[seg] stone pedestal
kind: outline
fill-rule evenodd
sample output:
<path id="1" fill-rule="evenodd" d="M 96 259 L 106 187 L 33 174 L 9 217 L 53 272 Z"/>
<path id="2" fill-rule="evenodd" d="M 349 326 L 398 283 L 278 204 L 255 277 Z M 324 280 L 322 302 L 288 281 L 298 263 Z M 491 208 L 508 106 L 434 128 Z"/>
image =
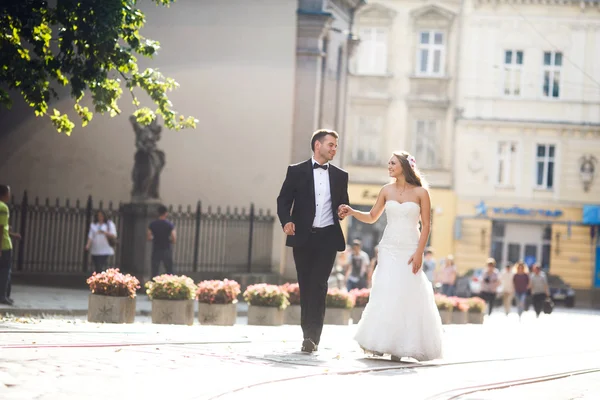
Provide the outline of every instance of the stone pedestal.
<path id="1" fill-rule="evenodd" d="M 284 323 L 288 325 L 300 325 L 301 323 L 301 306 L 299 305 L 290 305 L 285 309 L 284 314 L 285 314 L 284 319 Z"/>
<path id="2" fill-rule="evenodd" d="M 108 296 L 91 294 L 90 293 L 88 303 L 88 322 L 109 323 L 133 323 L 135 318 L 136 310 L 136 298 Z"/>
<path id="3" fill-rule="evenodd" d="M 152 302 L 152 323 L 159 324 L 193 325 L 194 319 L 194 300 L 162 300 L 154 299 Z"/>
<path id="4" fill-rule="evenodd" d="M 468 312 L 465 311 L 453 310 L 452 315 L 452 324 L 467 324 L 469 321 Z"/>
<path id="5" fill-rule="evenodd" d="M 326 308 L 325 316 L 324 320 L 324 324 L 329 325 L 348 325 L 350 317 L 351 311 L 350 309 L 336 308 Z"/>
<path id="6" fill-rule="evenodd" d="M 360 320 L 364 311 L 365 307 L 353 307 L 355 308 L 351 309 L 351 317 L 353 321 L 353 324 L 357 324 Z"/>
<path id="7" fill-rule="evenodd" d="M 123 204 L 120 210 L 122 221 L 120 236 L 120 268 L 122 272 L 136 276 L 140 282 L 141 287 L 144 287 L 145 282 L 151 280 L 150 262 L 150 258 L 152 243 L 147 240 L 147 230 L 150 222 L 158 217 L 158 206 L 161 204 L 157 202 L 148 202 L 144 203 L 133 203 Z"/>
<path id="8" fill-rule="evenodd" d="M 237 302 L 230 304 L 215 304 L 199 303 L 198 314 L 198 320 L 203 325 L 209 325 L 232 326 L 235 324 L 237 316 Z"/>
<path id="9" fill-rule="evenodd" d="M 443 324 L 451 324 L 452 322 L 452 310 L 439 310 L 440 315 L 442 323 Z"/>
<path id="10" fill-rule="evenodd" d="M 283 325 L 284 321 L 284 310 L 276 307 L 272 307 L 260 306 L 249 305 L 248 310 L 248 325 L 276 326 Z"/>

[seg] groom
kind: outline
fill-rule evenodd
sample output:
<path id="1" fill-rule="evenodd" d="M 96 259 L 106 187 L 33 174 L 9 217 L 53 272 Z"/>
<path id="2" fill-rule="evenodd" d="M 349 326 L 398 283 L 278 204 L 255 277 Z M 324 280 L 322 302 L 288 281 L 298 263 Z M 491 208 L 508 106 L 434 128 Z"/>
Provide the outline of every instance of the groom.
<path id="1" fill-rule="evenodd" d="M 317 350 L 324 322 L 326 296 L 328 287 L 327 281 L 330 275 L 337 252 L 345 250 L 345 240 L 339 223 L 345 216 L 340 211 L 341 204 L 349 204 L 348 189 L 348 173 L 328 163 L 334 158 L 337 150 L 339 135 L 334 131 L 321 129 L 313 133 L 311 143 L 313 154 L 311 159 L 288 167 L 286 177 L 277 200 L 277 212 L 284 232 L 287 236 L 286 245 L 293 248 L 293 254 L 296 267 L 301 299 L 301 325 L 304 336 L 302 351 L 310 353 Z"/>

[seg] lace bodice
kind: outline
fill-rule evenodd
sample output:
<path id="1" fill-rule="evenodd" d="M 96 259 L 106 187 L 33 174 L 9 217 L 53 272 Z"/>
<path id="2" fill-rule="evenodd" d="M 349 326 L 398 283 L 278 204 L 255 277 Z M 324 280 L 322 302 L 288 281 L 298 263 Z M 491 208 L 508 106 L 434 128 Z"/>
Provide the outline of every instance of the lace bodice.
<path id="1" fill-rule="evenodd" d="M 387 247 L 398 250 L 403 249 L 416 249 L 420 236 L 418 226 L 420 215 L 420 206 L 414 202 L 408 202 L 400 203 L 394 200 L 388 200 L 385 206 L 385 210 L 387 218 L 387 225 L 382 236 L 379 246 Z"/>

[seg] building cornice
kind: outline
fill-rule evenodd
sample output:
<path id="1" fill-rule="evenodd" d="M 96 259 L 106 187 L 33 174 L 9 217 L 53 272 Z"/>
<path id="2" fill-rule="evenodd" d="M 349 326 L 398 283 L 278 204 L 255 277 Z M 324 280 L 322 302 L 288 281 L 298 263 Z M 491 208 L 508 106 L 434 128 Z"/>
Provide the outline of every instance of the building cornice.
<path id="1" fill-rule="evenodd" d="M 482 126 L 493 127 L 503 126 L 508 127 L 520 127 L 527 128 L 534 131 L 537 129 L 546 129 L 551 128 L 560 131 L 560 136 L 567 137 L 578 137 L 583 138 L 600 139 L 600 123 L 575 122 L 565 121 L 531 120 L 488 119 L 476 118 L 459 118 L 457 122 L 464 125 L 482 127 Z"/>
<path id="2" fill-rule="evenodd" d="M 477 6 L 488 5 L 496 6 L 505 4 L 518 5 L 537 5 L 542 6 L 546 5 L 563 6 L 569 6 L 578 5 L 582 9 L 587 7 L 594 8 L 600 8 L 600 1 L 596 0 L 474 0 L 474 4 Z"/>

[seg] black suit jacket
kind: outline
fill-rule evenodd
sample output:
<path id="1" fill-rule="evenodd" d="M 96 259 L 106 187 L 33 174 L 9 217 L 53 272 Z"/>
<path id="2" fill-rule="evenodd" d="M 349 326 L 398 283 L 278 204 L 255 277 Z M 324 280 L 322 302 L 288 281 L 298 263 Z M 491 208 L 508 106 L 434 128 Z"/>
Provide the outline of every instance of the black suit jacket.
<path id="1" fill-rule="evenodd" d="M 295 223 L 295 235 L 287 236 L 286 245 L 290 247 L 296 247 L 304 245 L 309 237 L 316 210 L 315 200 L 313 166 L 311 159 L 301 163 L 289 166 L 287 172 L 286 177 L 277 200 L 277 213 L 282 227 L 289 222 Z M 328 170 L 332 205 L 331 206 L 335 227 L 331 245 L 338 251 L 345 251 L 345 241 L 337 213 L 340 204 L 349 204 L 348 187 L 348 172 L 329 164 Z"/>

